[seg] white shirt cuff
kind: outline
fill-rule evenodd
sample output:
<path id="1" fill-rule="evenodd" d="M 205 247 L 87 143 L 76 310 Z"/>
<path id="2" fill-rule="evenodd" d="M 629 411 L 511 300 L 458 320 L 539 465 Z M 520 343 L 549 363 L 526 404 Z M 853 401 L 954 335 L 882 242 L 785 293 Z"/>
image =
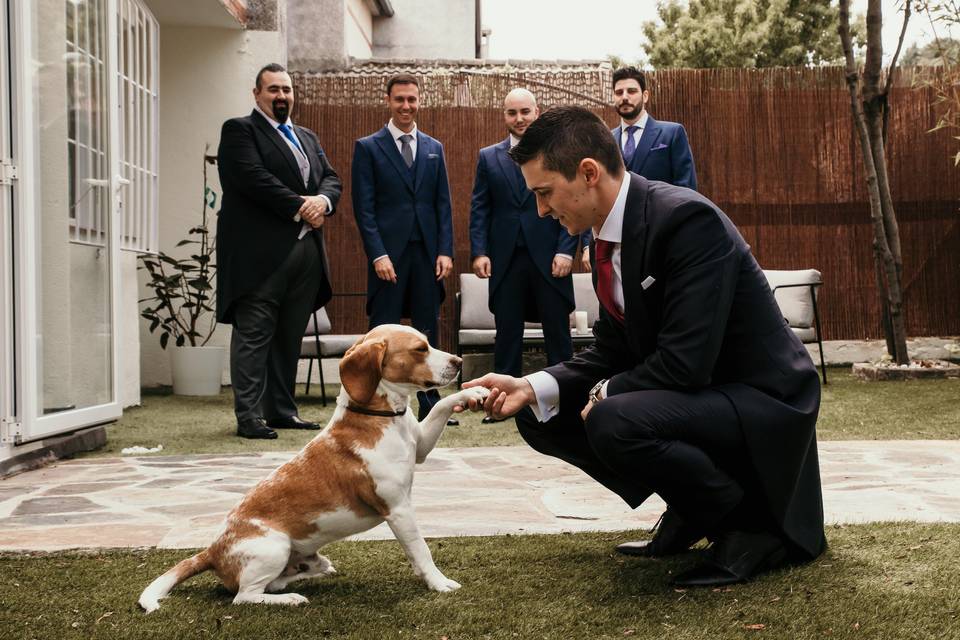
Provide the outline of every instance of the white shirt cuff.
<path id="1" fill-rule="evenodd" d="M 317 194 L 324 200 L 326 204 L 327 209 L 324 215 L 329 216 L 334 213 L 332 204 L 330 200 L 326 195 L 322 194 Z"/>
<path id="2" fill-rule="evenodd" d="M 573 261 L 573 256 L 568 254 L 561 253 L 557 253 L 556 255 L 555 253 L 555 257 L 562 257 L 567 259 L 571 261 Z"/>
<path id="3" fill-rule="evenodd" d="M 376 258 L 372 261 L 372 264 L 374 264 L 379 261 L 385 258 L 387 258 L 389 257 L 387 253 Z"/>
<path id="4" fill-rule="evenodd" d="M 550 374 L 544 371 L 539 371 L 523 377 L 533 389 L 537 401 L 535 405 L 531 405 L 531 409 L 537 419 L 541 422 L 546 422 L 559 413 L 559 386 L 557 380 Z"/>

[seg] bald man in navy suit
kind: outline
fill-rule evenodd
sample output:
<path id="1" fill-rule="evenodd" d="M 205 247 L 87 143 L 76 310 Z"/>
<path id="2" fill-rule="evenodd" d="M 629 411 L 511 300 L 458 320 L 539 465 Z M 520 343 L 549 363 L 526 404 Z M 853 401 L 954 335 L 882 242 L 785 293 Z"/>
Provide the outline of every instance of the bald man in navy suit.
<path id="1" fill-rule="evenodd" d="M 489 308 L 495 318 L 494 371 L 519 377 L 522 366 L 524 322 L 540 322 L 543 329 L 547 363 L 555 364 L 572 357 L 569 315 L 575 306 L 571 273 L 577 238 L 569 235 L 555 219 L 538 217 L 534 194 L 527 189 L 518 166 L 508 156 L 509 150 L 519 142 L 528 126 L 538 118 L 539 111 L 535 97 L 528 89 L 518 88 L 509 92 L 504 101 L 504 120 L 509 136 L 499 143 L 480 150 L 470 212 L 470 234 L 474 273 L 481 278 L 489 278 Z M 488 415 L 483 422 L 495 421 Z"/>

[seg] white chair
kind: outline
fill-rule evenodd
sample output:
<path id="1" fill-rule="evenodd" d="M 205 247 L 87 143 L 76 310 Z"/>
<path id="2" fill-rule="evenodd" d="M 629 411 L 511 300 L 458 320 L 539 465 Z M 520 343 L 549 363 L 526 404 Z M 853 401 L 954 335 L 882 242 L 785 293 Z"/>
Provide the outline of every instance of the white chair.
<path id="1" fill-rule="evenodd" d="M 309 395 L 311 381 L 313 360 L 317 360 L 320 379 L 322 404 L 326 406 L 327 402 L 322 364 L 322 360 L 326 358 L 341 358 L 347 350 L 361 338 L 363 334 L 330 334 L 332 326 L 324 307 L 312 312 L 302 341 L 300 359 L 308 359 L 308 373 L 306 385 L 306 394 Z"/>
<path id="2" fill-rule="evenodd" d="M 827 378 L 819 312 L 817 301 L 819 287 L 823 285 L 820 271 L 813 269 L 803 270 L 764 270 L 765 275 L 783 316 L 792 330 L 804 344 L 816 343 L 819 348 L 823 383 L 827 385 Z"/>

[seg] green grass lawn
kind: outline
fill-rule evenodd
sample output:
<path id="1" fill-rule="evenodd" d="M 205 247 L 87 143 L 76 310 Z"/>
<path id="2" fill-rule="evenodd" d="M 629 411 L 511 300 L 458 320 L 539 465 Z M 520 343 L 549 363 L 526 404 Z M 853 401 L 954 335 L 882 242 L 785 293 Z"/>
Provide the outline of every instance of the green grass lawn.
<path id="1" fill-rule="evenodd" d="M 921 380 L 902 382 L 859 382 L 846 369 L 835 369 L 829 372 L 830 383 L 824 388 L 818 435 L 821 440 L 960 439 L 960 380 Z M 174 396 L 167 392 L 148 392 L 143 395 L 142 406 L 127 409 L 119 421 L 108 426 L 108 441 L 106 447 L 87 455 L 117 456 L 123 448 L 135 445 L 150 447 L 163 444 L 163 454 L 281 451 L 297 450 L 315 434 L 309 432 L 280 430 L 278 440 L 247 440 L 235 437 L 231 390 L 227 388 L 217 397 L 201 398 Z M 443 447 L 490 446 L 523 444 L 512 420 L 492 425 L 481 425 L 482 414 L 460 414 L 461 426 L 447 429 L 439 444 Z M 325 423 L 332 413 L 333 403 L 323 408 L 315 388 L 305 397 L 301 388 L 298 400 L 303 418 Z M 335 397 L 340 387 L 328 385 L 328 397 Z"/>
<path id="2" fill-rule="evenodd" d="M 339 569 L 339 576 L 293 585 L 310 603 L 298 608 L 230 604 L 231 597 L 209 572 L 176 588 L 158 611 L 146 617 L 135 604 L 142 588 L 189 551 L 126 550 L 109 552 L 0 555 L 0 637 L 6 639 L 139 638 L 312 638 L 376 639 L 387 638 L 461 639 L 504 638 L 648 638 L 693 639 L 776 638 L 781 639 L 860 638 L 902 640 L 960 637 L 960 524 L 883 524 L 828 528 L 829 552 L 811 564 L 774 572 L 749 584 L 714 590 L 675 590 L 666 583 L 671 575 L 695 562 L 694 555 L 668 560 L 627 558 L 614 553 L 612 547 L 632 533 L 439 539 L 429 541 L 439 567 L 464 588 L 444 595 L 427 591 L 413 575 L 396 541 L 331 544 L 325 552 Z"/>

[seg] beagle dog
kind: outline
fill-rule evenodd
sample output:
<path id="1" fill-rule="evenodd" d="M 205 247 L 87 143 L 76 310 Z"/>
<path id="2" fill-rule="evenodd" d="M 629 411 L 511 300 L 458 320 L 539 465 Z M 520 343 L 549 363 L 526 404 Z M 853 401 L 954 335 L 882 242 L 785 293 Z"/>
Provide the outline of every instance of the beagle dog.
<path id="1" fill-rule="evenodd" d="M 461 586 L 440 573 L 417 526 L 411 501 L 414 464 L 423 462 L 439 439 L 454 408 L 481 405 L 488 391 L 482 388 L 465 389 L 440 400 L 421 423 L 409 407 L 409 396 L 416 391 L 442 387 L 456 379 L 462 359 L 431 347 L 423 334 L 403 325 L 382 325 L 370 331 L 347 351 L 340 364 L 342 388 L 329 424 L 290 461 L 255 486 L 227 516 L 221 533 L 208 548 L 179 563 L 151 583 L 140 596 L 139 605 L 149 614 L 176 584 L 205 571 L 213 570 L 228 590 L 236 594 L 233 603 L 305 604 L 308 599 L 294 592 L 280 593 L 293 581 L 336 573 L 329 560 L 317 552 L 323 545 L 366 530 L 386 521 L 405 551 L 415 573 L 433 590 L 445 593 Z"/>

